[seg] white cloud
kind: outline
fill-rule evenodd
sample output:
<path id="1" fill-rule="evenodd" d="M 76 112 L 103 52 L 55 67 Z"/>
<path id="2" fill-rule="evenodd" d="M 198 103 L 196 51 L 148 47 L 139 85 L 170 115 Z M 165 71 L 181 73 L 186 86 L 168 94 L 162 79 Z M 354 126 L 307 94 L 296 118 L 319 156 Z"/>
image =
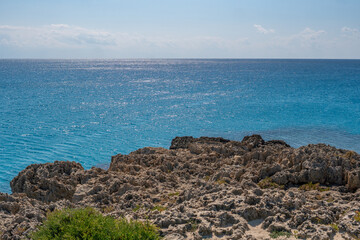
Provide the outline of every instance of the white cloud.
<path id="1" fill-rule="evenodd" d="M 276 31 L 273 29 L 266 29 L 260 25 L 254 24 L 254 26 L 257 30 L 259 32 L 265 34 L 273 33 Z"/>
<path id="2" fill-rule="evenodd" d="M 360 30 L 356 28 L 350 28 L 345 26 L 346 27 L 344 27 L 340 30 L 345 34 L 347 35 L 345 36 L 351 37 L 360 38 Z"/>
<path id="3" fill-rule="evenodd" d="M 247 38 L 243 38 L 228 40 L 220 37 L 206 36 L 199 36 L 180 38 L 176 38 L 169 36 L 146 36 L 139 34 L 131 33 L 117 33 L 85 28 L 63 24 L 53 24 L 40 27 L 28 27 L 16 26 L 0 25 L 0 44 L 3 45 L 28 48 L 40 47 L 55 48 L 83 49 L 93 47 L 118 50 L 132 48 L 141 49 L 159 48 L 178 49 L 217 48 L 230 48 L 247 41 Z"/>
<path id="4" fill-rule="evenodd" d="M 53 24 L 40 27 L 26 27 L 16 26 L 0 25 L 0 43 L 21 47 L 39 47 L 37 46 L 46 47 L 81 47 L 87 45 L 115 45 L 115 40 L 113 35 L 107 32 L 94 30 L 62 24 Z"/>
<path id="5" fill-rule="evenodd" d="M 342 30 L 342 32 L 359 33 L 359 30 L 355 28 L 343 27 Z"/>
<path id="6" fill-rule="evenodd" d="M 328 34 L 323 30 L 315 30 L 308 27 L 291 35 L 270 34 L 276 32 L 272 29 L 266 29 L 259 25 L 253 25 L 260 33 L 268 34 L 266 41 L 261 36 L 230 38 L 218 36 L 187 36 L 159 35 L 144 35 L 135 33 L 113 32 L 64 24 L 52 24 L 38 27 L 0 25 L 0 57 L 48 57 L 52 58 L 63 57 L 67 58 L 78 57 L 94 58 L 99 57 L 119 58 L 134 57 L 236 57 L 244 58 L 251 57 L 331 57 L 335 56 L 358 58 L 360 49 L 359 40 L 360 34 L 358 29 L 346 27 L 342 27 L 342 35 L 336 36 Z"/>
<path id="7" fill-rule="evenodd" d="M 295 51 L 300 48 L 313 48 L 319 46 L 327 40 L 322 39 L 322 36 L 327 33 L 323 30 L 314 30 L 308 27 L 303 30 L 295 34 L 287 36 L 276 37 L 274 40 L 273 44 L 280 47 L 289 48 Z"/>
<path id="8" fill-rule="evenodd" d="M 297 37 L 303 40 L 308 41 L 312 41 L 316 40 L 322 35 L 326 33 L 324 30 L 319 30 L 317 31 L 309 28 L 306 28 L 298 34 L 294 36 Z"/>

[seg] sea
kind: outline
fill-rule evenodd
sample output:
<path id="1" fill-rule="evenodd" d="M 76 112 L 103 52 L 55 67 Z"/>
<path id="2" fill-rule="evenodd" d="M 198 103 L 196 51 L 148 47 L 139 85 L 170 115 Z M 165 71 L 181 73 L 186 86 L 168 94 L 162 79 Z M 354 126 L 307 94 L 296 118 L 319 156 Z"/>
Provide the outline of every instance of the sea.
<path id="1" fill-rule="evenodd" d="M 0 192 L 11 193 L 9 182 L 28 165 L 64 160 L 80 162 L 86 170 L 94 166 L 106 168 L 109 164 L 112 156 L 119 153 L 127 154 L 139 148 L 148 146 L 169 148 L 172 138 L 179 136 L 214 136 L 237 140 L 251 134 L 261 134 L 265 140 L 282 139 L 294 147 L 320 142 L 360 152 L 360 60 L 234 59 L 168 59 L 104 60 L 28 60 L 4 59 L 0 62 Z"/>

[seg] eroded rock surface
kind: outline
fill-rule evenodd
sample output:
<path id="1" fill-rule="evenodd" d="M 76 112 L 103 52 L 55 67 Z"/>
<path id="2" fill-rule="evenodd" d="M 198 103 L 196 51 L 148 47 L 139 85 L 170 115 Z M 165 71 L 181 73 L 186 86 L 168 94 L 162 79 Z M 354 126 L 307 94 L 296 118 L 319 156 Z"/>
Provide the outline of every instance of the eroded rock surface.
<path id="1" fill-rule="evenodd" d="M 258 135 L 246 136 L 241 142 L 227 140 L 222 138 L 210 138 L 176 137 L 172 142 L 170 149 L 146 147 L 125 155 L 120 154 L 113 156 L 108 171 L 96 167 L 86 171 L 76 162 L 59 162 L 30 165 L 11 181 L 12 195 L 0 194 L 0 230 L 3 234 L 3 239 L 20 239 L 36 228 L 46 216 L 46 212 L 67 207 L 93 206 L 105 214 L 117 217 L 125 217 L 142 220 L 148 219 L 158 226 L 165 239 L 270 239 L 270 233 L 285 232 L 291 234 L 290 238 L 317 239 L 352 239 L 360 236 L 360 224 L 355 217 L 360 208 L 360 155 L 354 152 L 335 148 L 324 144 L 309 145 L 295 149 L 282 141 L 275 140 L 266 142 Z"/>
<path id="2" fill-rule="evenodd" d="M 22 171 L 11 181 L 10 185 L 13 193 L 25 193 L 29 198 L 33 198 L 45 202 L 50 202 L 65 199 L 71 199 L 75 191 L 76 185 L 80 182 L 79 176 L 81 176 L 84 169 L 79 163 L 71 162 L 65 162 L 55 161 L 54 163 L 38 164 L 32 164 Z"/>

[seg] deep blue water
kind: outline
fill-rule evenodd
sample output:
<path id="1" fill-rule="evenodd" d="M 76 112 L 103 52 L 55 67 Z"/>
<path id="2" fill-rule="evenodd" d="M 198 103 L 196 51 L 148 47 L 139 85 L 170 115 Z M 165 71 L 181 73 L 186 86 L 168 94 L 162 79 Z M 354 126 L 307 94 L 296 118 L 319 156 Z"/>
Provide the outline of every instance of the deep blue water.
<path id="1" fill-rule="evenodd" d="M 9 182 L 20 171 L 32 163 L 42 163 L 57 160 L 73 160 L 79 162 L 86 168 L 96 165 L 109 163 L 112 155 L 119 153 L 126 154 L 141 147 L 150 146 L 169 147 L 172 138 L 185 135 L 200 136 L 220 136 L 240 141 L 245 134 L 260 133 L 267 139 L 283 139 L 295 147 L 310 143 L 324 142 L 339 147 L 360 151 L 360 60 L 0 60 L 0 191 L 10 192 Z"/>

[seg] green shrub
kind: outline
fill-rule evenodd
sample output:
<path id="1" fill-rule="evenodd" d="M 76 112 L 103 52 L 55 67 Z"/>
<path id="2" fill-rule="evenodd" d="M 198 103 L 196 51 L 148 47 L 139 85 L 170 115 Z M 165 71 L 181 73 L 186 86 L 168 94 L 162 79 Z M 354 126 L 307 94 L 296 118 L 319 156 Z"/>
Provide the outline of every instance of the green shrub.
<path id="1" fill-rule="evenodd" d="M 175 196 L 179 196 L 180 193 L 179 192 L 175 192 L 173 193 L 169 193 L 168 196 L 170 197 Z"/>
<path id="2" fill-rule="evenodd" d="M 47 219 L 40 228 L 29 236 L 34 240 L 62 240 L 60 239 L 68 240 L 72 239 L 77 240 L 138 240 L 142 239 L 153 240 L 160 239 L 156 227 L 147 222 L 131 221 L 124 219 L 115 219 L 109 216 L 104 216 L 92 208 L 86 208 L 82 209 L 71 209 L 57 210 L 47 215 Z"/>
<path id="3" fill-rule="evenodd" d="M 360 222 L 360 211 L 356 211 L 355 213 L 354 220 L 358 222 Z"/>
<path id="4" fill-rule="evenodd" d="M 156 210 L 160 212 L 167 210 L 167 208 L 163 206 L 158 205 L 154 207 L 150 210 L 152 211 L 156 211 Z"/>
<path id="5" fill-rule="evenodd" d="M 220 179 L 215 182 L 220 185 L 228 183 L 223 179 Z"/>
<path id="6" fill-rule="evenodd" d="M 284 231 L 274 231 L 270 233 L 270 237 L 273 238 L 277 238 L 282 236 L 286 236 L 287 238 L 291 236 L 292 234 L 290 232 Z"/>
<path id="7" fill-rule="evenodd" d="M 330 227 L 333 229 L 337 232 L 339 231 L 339 228 L 337 224 L 333 223 L 329 225 L 331 226 Z"/>
<path id="8" fill-rule="evenodd" d="M 321 192 L 328 191 L 331 189 L 328 187 L 321 187 L 319 183 L 313 184 L 312 182 L 308 182 L 310 183 L 304 184 L 298 188 L 301 190 L 307 191 L 316 190 Z"/>
<path id="9" fill-rule="evenodd" d="M 262 189 L 275 188 L 284 189 L 284 185 L 280 185 L 274 182 L 273 181 L 270 177 L 266 177 L 266 178 L 261 180 L 258 184 L 258 186 Z"/>

